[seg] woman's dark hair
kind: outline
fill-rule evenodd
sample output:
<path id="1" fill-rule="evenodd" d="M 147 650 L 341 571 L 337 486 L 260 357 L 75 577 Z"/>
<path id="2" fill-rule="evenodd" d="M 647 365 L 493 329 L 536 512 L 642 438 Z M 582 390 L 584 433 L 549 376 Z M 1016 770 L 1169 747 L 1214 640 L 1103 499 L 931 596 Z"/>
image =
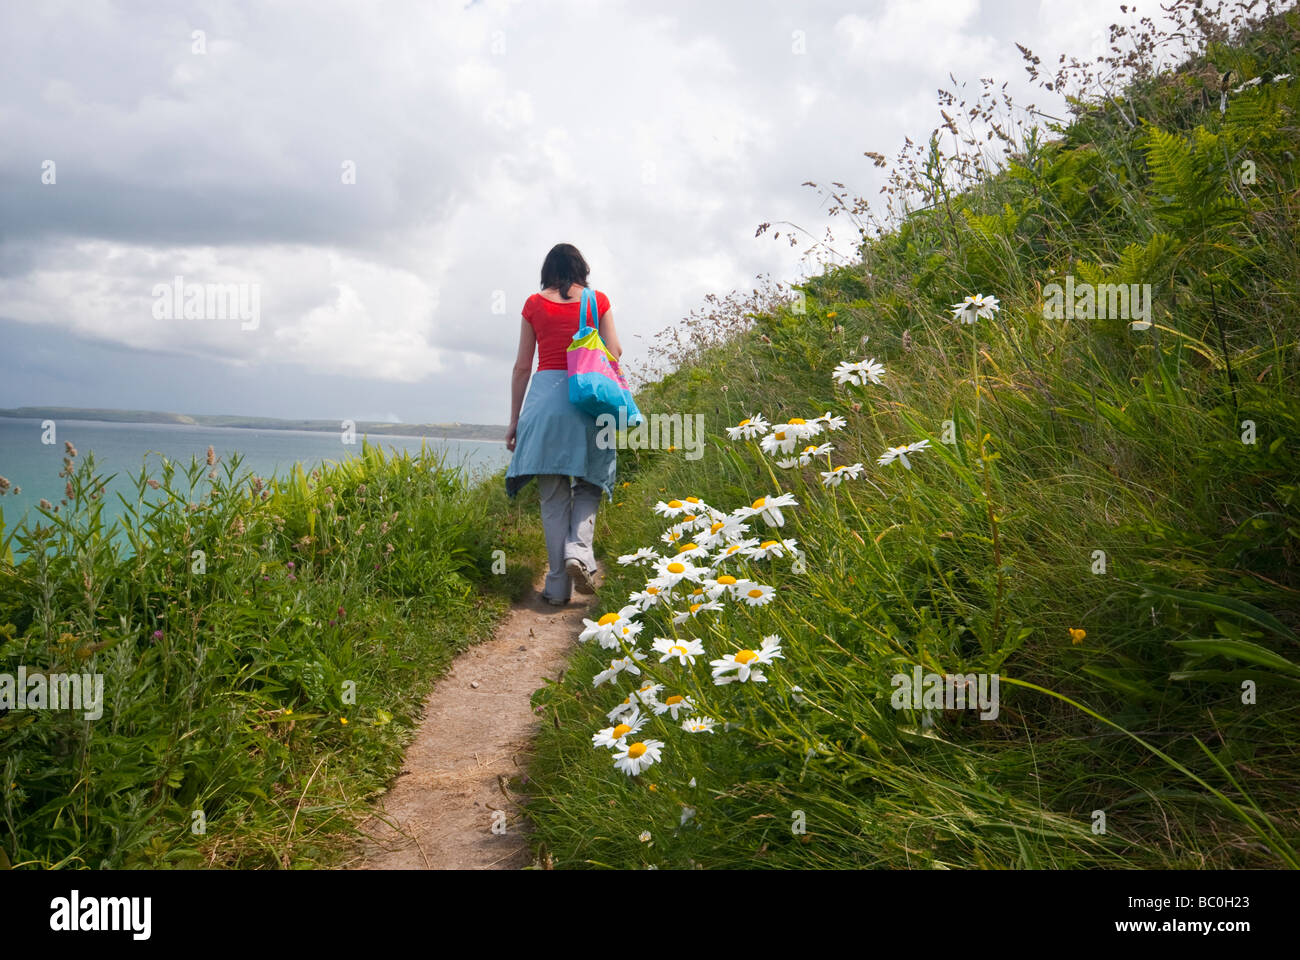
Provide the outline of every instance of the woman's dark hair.
<path id="1" fill-rule="evenodd" d="M 575 284 L 586 287 L 589 270 L 589 266 L 577 248 L 570 243 L 558 243 L 548 252 L 541 269 L 541 285 L 543 289 L 552 287 L 558 290 L 563 298 L 568 299 L 570 287 Z"/>

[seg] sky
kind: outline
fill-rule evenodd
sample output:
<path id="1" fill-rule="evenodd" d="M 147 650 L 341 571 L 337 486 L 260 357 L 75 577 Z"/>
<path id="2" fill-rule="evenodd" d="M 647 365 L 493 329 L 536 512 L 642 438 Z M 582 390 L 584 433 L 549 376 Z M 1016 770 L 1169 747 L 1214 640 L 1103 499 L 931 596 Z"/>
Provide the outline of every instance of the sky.
<path id="1" fill-rule="evenodd" d="M 541 261 L 555 242 L 574 242 L 591 265 L 591 284 L 609 295 L 629 370 L 645 367 L 653 335 L 703 306 L 706 295 L 751 290 L 760 275 L 794 283 L 811 271 L 799 248 L 754 233 L 761 222 L 793 221 L 819 237 L 830 227 L 842 252 L 852 253 L 853 230 L 802 183 L 839 181 L 869 199 L 885 181 L 863 151 L 895 155 L 906 136 L 924 140 L 939 122 L 936 89 L 991 76 L 1021 102 L 1064 115 L 1049 93 L 1031 86 L 1014 43 L 1025 43 L 1050 66 L 1058 53 L 1088 56 L 1121 13 L 1111 0 L 809 0 L 566 0 L 419 2 L 122 2 L 44 0 L 0 5 L 0 407 L 47 405 L 326 419 L 506 423 L 522 303 L 538 289 Z M 177 278 L 206 292 L 234 283 L 248 312 L 222 312 L 216 300 L 188 313 L 170 294 Z"/>

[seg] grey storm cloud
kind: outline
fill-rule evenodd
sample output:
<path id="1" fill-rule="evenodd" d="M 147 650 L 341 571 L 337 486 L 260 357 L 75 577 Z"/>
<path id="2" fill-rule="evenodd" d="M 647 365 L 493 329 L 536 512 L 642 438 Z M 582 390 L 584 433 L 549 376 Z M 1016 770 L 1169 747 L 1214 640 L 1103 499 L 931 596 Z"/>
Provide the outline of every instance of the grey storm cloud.
<path id="1" fill-rule="evenodd" d="M 798 249 L 753 235 L 759 222 L 792 220 L 819 238 L 831 227 L 844 252 L 852 252 L 854 235 L 802 182 L 839 180 L 871 198 L 882 182 L 862 151 L 896 152 L 905 135 L 924 138 L 936 124 L 935 88 L 987 76 L 1009 81 L 1019 101 L 1046 104 L 1042 91 L 1029 89 L 1014 41 L 1050 57 L 1060 50 L 1086 54 L 1118 11 L 1115 3 L 878 0 L 874 2 L 433 2 L 271 4 L 213 0 L 201 3 L 43 3 L 0 6 L 0 302 L 0 405 L 56 404 L 310 417 L 385 409 L 409 419 L 505 421 L 519 307 L 536 286 L 541 258 L 555 241 L 574 241 L 589 258 L 594 285 L 609 292 L 631 364 L 642 362 L 651 336 L 699 307 L 706 294 L 749 289 L 760 274 L 792 282 L 808 272 Z M 192 282 L 257 284 L 263 321 L 257 328 L 154 316 L 153 290 L 179 274 Z M 54 162 L 55 184 L 41 182 L 47 160 Z"/>

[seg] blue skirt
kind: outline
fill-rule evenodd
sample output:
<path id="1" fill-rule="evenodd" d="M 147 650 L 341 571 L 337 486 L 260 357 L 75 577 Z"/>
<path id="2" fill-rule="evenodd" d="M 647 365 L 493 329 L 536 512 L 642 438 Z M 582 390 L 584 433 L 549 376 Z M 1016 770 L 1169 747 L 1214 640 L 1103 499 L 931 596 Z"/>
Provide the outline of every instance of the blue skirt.
<path id="1" fill-rule="evenodd" d="M 611 443 L 606 450 L 597 445 L 599 430 L 594 417 L 580 410 L 569 401 L 567 370 L 542 370 L 532 375 L 517 427 L 516 446 L 506 473 L 506 493 L 513 498 L 534 476 L 552 474 L 580 478 L 599 487 L 611 500 L 616 474 L 617 451 Z"/>

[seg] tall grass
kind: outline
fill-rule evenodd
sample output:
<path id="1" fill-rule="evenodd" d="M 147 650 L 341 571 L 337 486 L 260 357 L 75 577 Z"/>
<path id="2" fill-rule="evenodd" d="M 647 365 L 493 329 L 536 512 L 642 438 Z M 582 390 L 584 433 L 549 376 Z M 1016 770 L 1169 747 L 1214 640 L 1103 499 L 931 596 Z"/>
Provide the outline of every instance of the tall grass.
<path id="1" fill-rule="evenodd" d="M 67 497 L 28 523 L 0 533 L 0 673 L 100 673 L 105 683 L 105 714 L 93 722 L 74 711 L 12 710 L 0 718 L 0 860 L 16 867 L 296 867 L 336 863 L 369 799 L 395 775 L 429 684 L 457 651 L 487 634 L 511 598 L 531 582 L 530 560 L 537 552 L 535 523 L 507 504 L 497 485 L 474 487 L 430 453 L 385 456 L 381 448 L 365 445 L 357 458 L 268 482 L 241 469 L 238 456 L 142 469 L 122 503 L 121 523 L 103 523 L 105 482 L 91 455 L 66 459 Z M 506 574 L 493 571 L 493 550 L 506 550 Z"/>
<path id="2" fill-rule="evenodd" d="M 701 637 L 711 659 L 779 633 L 786 649 L 765 684 L 712 688 L 703 662 L 689 672 L 647 661 L 644 676 L 692 692 L 731 729 L 689 735 L 658 718 L 643 734 L 666 741 L 663 759 L 637 778 L 623 775 L 589 739 L 627 690 L 591 685 L 610 652 L 584 648 L 566 678 L 535 695 L 548 717 L 531 781 L 538 856 L 554 866 L 773 867 L 1294 867 L 1300 864 L 1298 755 L 1300 460 L 1297 120 L 1300 86 L 1291 80 L 1231 90 L 1248 79 L 1300 72 L 1295 10 L 1258 16 L 1175 3 L 1194 50 L 1175 71 L 1150 68 L 1163 38 L 1149 35 L 1109 66 L 1128 69 L 1128 90 L 1074 100 L 1073 121 L 1017 136 L 999 166 L 968 150 L 945 155 L 937 139 L 893 180 L 903 219 L 864 241 L 856 260 L 810 279 L 799 300 L 736 316 L 727 340 L 677 348 L 679 368 L 638 396 L 643 412 L 705 412 L 712 430 L 704 459 L 640 452 L 597 533 L 613 572 L 600 595 L 601 612 L 618 610 L 646 575 L 611 561 L 647 544 L 666 552 L 655 501 L 692 495 L 725 511 L 785 490 L 799 498 L 778 536 L 798 539 L 807 562 L 760 561 L 745 569 L 779 589 L 774 603 L 674 625 L 657 606 L 643 615 L 642 650 L 653 636 Z M 831 436 L 834 464 L 867 463 L 864 477 L 827 490 L 819 480 L 828 463 L 784 471 L 752 443 L 728 440 L 721 428 L 761 412 L 776 422 L 834 411 L 849 423 Z M 968 710 L 893 710 L 891 678 L 917 666 L 940 674 L 997 673 L 1002 679 L 999 717 L 981 721 Z M 1081 282 L 1152 284 L 1151 329 L 1134 329 L 1126 319 L 1051 319 L 1042 289 L 1070 274 Z M 839 361 L 872 356 L 887 365 L 881 386 L 835 387 L 829 373 Z M 969 326 L 953 322 L 948 307 L 969 293 L 997 294 L 1002 312 Z M 874 463 L 886 447 L 929 439 L 909 470 Z M 1219 112 L 1221 78 L 1231 68 L 1225 112 Z"/>

